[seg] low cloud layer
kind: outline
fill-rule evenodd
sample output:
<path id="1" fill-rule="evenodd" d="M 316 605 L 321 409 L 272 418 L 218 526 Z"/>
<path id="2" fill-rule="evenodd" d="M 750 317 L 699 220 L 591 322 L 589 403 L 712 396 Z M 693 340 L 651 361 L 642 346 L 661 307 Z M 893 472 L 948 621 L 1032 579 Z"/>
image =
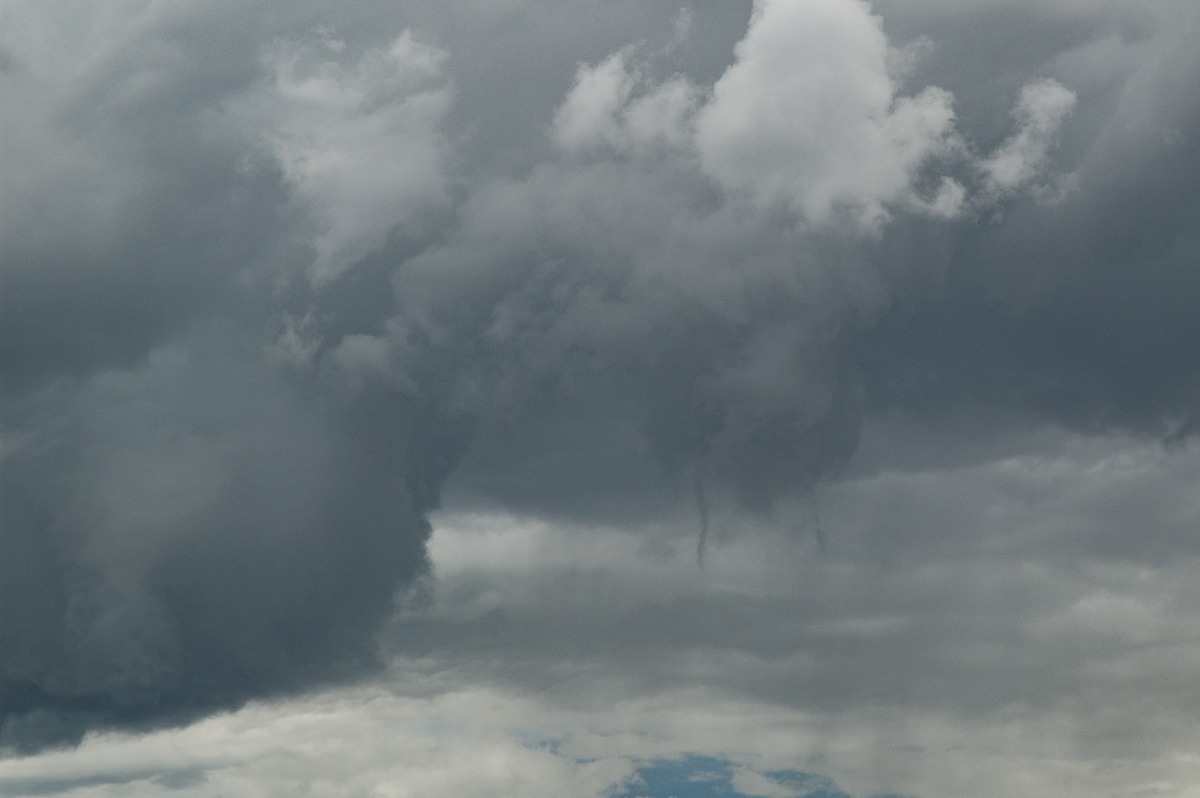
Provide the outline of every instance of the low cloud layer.
<path id="1" fill-rule="evenodd" d="M 411 596 L 382 634 L 391 667 L 367 683 L 251 705 L 183 728 L 144 735 L 94 734 L 77 749 L 0 762 L 0 795 L 63 794 L 86 787 L 96 795 L 195 795 L 287 789 L 299 795 L 392 794 L 669 795 L 666 763 L 678 764 L 677 779 L 710 780 L 751 796 L 807 797 L 818 785 L 856 797 L 974 798 L 1013 794 L 1057 798 L 1147 792 L 1186 797 L 1197 781 L 1194 683 L 1197 567 L 1190 538 L 1196 523 L 1200 454 L 1193 445 L 1164 456 L 1156 445 L 1036 430 L 1014 457 L 982 430 L 915 427 L 894 421 L 868 424 L 863 441 L 864 472 L 818 487 L 806 502 L 750 528 L 732 513 L 715 512 L 706 567 L 694 567 L 691 517 L 642 527 L 577 525 L 454 511 L 435 512 L 428 593 Z M 906 440 L 916 433 L 930 446 L 955 446 L 973 436 L 983 460 L 931 466 L 912 462 Z M 787 769 L 816 775 L 804 790 L 778 776 Z M 818 518 L 827 542 L 822 552 L 811 526 Z M 1145 532 L 1130 542 L 1130 518 Z"/>
<path id="2" fill-rule="evenodd" d="M 174 724 L 251 700 L 354 677 L 378 665 L 377 636 L 403 592 L 428 574 L 428 519 L 448 484 L 455 510 L 528 516 L 581 529 L 627 524 L 654 547 L 656 524 L 726 536 L 808 506 L 814 491 L 863 491 L 865 508 L 920 489 L 899 477 L 856 483 L 872 453 L 856 455 L 865 418 L 960 418 L 1020 435 L 1043 429 L 1143 435 L 1184 447 L 1195 425 L 1198 231 L 1196 12 L 1187 5 L 1046 4 L 1018 19 L 993 4 L 767 0 L 735 12 L 701 3 L 677 9 L 589 3 L 437 6 L 415 2 L 376 6 L 139 4 L 72 13 L 55 3 L 9 7 L 0 70 L 5 85 L 4 186 L 0 323 L 4 495 L 0 541 L 0 745 L 25 750 L 76 740 L 92 727 Z M 1168 523 L 1150 548 L 1095 514 L 1103 498 L 1081 487 L 1079 536 L 1049 538 L 1039 556 L 1093 555 L 1140 562 L 1190 551 Z M 828 517 L 794 524 L 834 552 L 855 543 L 853 518 L 826 535 Z M 872 550 L 901 558 L 922 548 L 904 524 Z M 747 609 L 765 625 L 749 647 L 778 643 L 776 610 Z M 973 574 L 1006 533 L 1000 528 L 962 567 Z M 756 635 L 735 608 L 712 606 L 710 616 Z M 973 546 L 969 526 L 944 520 L 937 533 Z M 811 687 L 836 705 L 841 693 L 815 670 Z M 909 456 L 950 457 L 921 438 Z"/>

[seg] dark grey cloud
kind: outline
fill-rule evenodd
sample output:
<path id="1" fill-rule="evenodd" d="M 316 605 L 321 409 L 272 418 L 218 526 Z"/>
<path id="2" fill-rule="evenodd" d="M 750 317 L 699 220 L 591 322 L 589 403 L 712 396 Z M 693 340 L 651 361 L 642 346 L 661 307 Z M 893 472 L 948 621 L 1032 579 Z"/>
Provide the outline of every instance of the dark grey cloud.
<path id="1" fill-rule="evenodd" d="M 96 8 L 85 19 L 59 20 L 51 7 L 13 11 L 5 89 L 26 102 L 5 104 L 4 385 L 3 530 L 0 560 L 3 746 L 25 748 L 74 740 L 91 726 L 179 722 L 247 699 L 362 670 L 373 660 L 370 639 L 399 585 L 424 569 L 425 519 L 457 443 L 431 440 L 442 435 L 426 401 L 364 394 L 343 403 L 312 379 L 288 377 L 274 368 L 268 337 L 280 323 L 279 270 L 305 254 L 278 170 L 255 170 L 260 134 L 246 131 L 233 105 L 268 80 L 262 59 L 273 35 L 291 35 L 291 24 L 243 23 L 244 8 Z"/>
<path id="2" fill-rule="evenodd" d="M 1075 31 L 1076 42 L 1036 56 L 1038 67 L 1082 90 L 1078 116 L 1065 125 L 1059 157 L 1074 171 L 1076 187 L 1068 198 L 1052 208 L 1024 204 L 1006 210 L 1002 223 L 963 229 L 938 257 L 946 278 L 939 290 L 896 306 L 876 331 L 879 346 L 872 345 L 880 404 L 929 409 L 965 404 L 1035 413 L 1089 429 L 1130 426 L 1166 436 L 1190 427 L 1197 400 L 1195 297 L 1200 106 L 1182 84 L 1200 69 L 1194 47 L 1197 19 L 1194 9 L 1168 5 L 1147 14 L 1102 15 L 1083 4 L 1094 33 L 1067 12 L 1059 22 Z"/>
<path id="3" fill-rule="evenodd" d="M 3 533 L 0 538 L 0 714 L 6 747 L 69 741 L 93 725 L 169 722 L 365 669 L 396 591 L 426 571 L 427 518 L 450 474 L 455 503 L 564 518 L 648 523 L 701 503 L 766 513 L 847 467 L 866 412 L 965 413 L 1022 427 L 1047 416 L 1073 429 L 1127 427 L 1167 436 L 1188 429 L 1196 398 L 1197 112 L 1194 10 L 1139 15 L 1120 4 L 1014 15 L 986 3 L 951 12 L 937 5 L 858 2 L 760 5 L 603 3 L 276 5 L 101 8 L 67 19 L 56 4 L 12 10 L 5 45 L 4 184 L 0 366 L 3 370 Z M 725 626 L 750 629 L 755 611 L 720 605 L 699 612 L 701 638 Z M 986 22 L 988 43 L 1020 40 L 1024 49 L 971 47 Z"/>
<path id="4" fill-rule="evenodd" d="M 159 349 L 137 374 L 97 377 L 62 408 L 41 408 L 55 418 L 5 456 L 4 648 L 7 653 L 6 703 L 19 718 L 6 725 L 7 743 L 21 745 L 43 730 L 48 741 L 97 721 L 131 723 L 158 718 L 176 719 L 361 667 L 371 661 L 370 632 L 387 613 L 396 586 L 424 568 L 424 519 L 441 477 L 438 455 L 454 448 L 419 440 L 437 431 L 416 421 L 429 411 L 387 400 L 391 424 L 380 424 L 370 398 L 331 413 L 262 371 L 252 359 L 212 361 Z M 414 464 L 407 454 L 427 444 L 438 454 Z M 61 727 L 30 711 L 41 705 L 55 712 Z M 203 347 L 213 357 L 223 345 L 210 339 Z"/>

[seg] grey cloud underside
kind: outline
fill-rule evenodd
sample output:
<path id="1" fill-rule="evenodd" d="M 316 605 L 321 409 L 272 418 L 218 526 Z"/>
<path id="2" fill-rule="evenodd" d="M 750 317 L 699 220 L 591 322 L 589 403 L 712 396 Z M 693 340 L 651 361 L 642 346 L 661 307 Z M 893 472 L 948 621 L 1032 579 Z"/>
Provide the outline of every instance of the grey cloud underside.
<path id="1" fill-rule="evenodd" d="M 1200 261 L 1200 158 L 1200 102 L 1182 84 L 1200 68 L 1195 49 L 1197 14 L 1179 4 L 1162 6 L 1157 33 L 1148 18 L 1129 13 L 1097 14 L 1087 5 L 1040 20 L 1015 20 L 1020 11 L 997 5 L 981 14 L 997 26 L 982 47 L 1021 48 L 1021 60 L 1071 83 L 1082 95 L 1076 119 L 1063 132 L 1061 158 L 1070 160 L 1079 180 L 1076 194 L 1054 207 L 1025 207 L 1008 211 L 1001 225 L 984 223 L 922 251 L 946 277 L 936 290 L 896 302 L 867 345 L 874 404 L 937 412 L 963 404 L 1038 414 L 1092 430 L 1130 426 L 1169 437 L 1192 428 L 1197 405 L 1197 265 Z M 945 84 L 965 106 L 973 102 L 972 92 L 959 82 L 987 63 L 975 46 L 968 53 L 951 44 L 964 38 L 930 33 L 946 44 L 935 46 L 926 68 L 943 67 Z M 894 14 L 894 27 L 933 22 L 953 30 L 972 22 L 969 14 L 949 13 L 938 23 L 928 17 L 928 4 L 880 3 L 881 12 L 911 10 L 912 15 Z M 1019 83 L 1021 71 L 1002 62 L 994 80 L 1003 86 Z M 893 257 L 912 257 L 908 242 Z"/>
<path id="2" fill-rule="evenodd" d="M 319 416 L 258 374 L 237 373 L 225 362 L 215 374 L 192 362 L 162 364 L 164 385 L 115 385 L 114 396 L 87 396 L 66 412 L 70 426 L 38 452 L 28 445 L 5 457 L 4 622 L 1 637 L 6 655 L 5 705 L 11 714 L 4 743 L 21 747 L 68 739 L 96 723 L 136 724 L 179 721 L 251 698 L 353 673 L 372 663 L 371 634 L 387 614 L 395 588 L 425 570 L 426 511 L 445 472 L 438 457 L 455 444 L 429 441 L 433 427 L 413 427 L 406 415 L 422 411 L 387 400 L 389 421 L 382 424 L 369 396 L 356 407 Z M 416 463 L 403 454 L 427 446 L 435 455 Z M 186 398 L 161 396 L 156 390 L 186 392 Z"/>
<path id="3" fill-rule="evenodd" d="M 363 669 L 396 590 L 426 570 L 427 516 L 450 474 L 455 501 L 568 518 L 645 521 L 693 501 L 697 483 L 716 499 L 759 511 L 836 473 L 851 459 L 866 410 L 954 411 L 1052 419 L 1086 429 L 1127 426 L 1165 436 L 1190 429 L 1200 375 L 1196 278 L 1200 247 L 1200 110 L 1189 86 L 1198 76 L 1195 19 L 1054 18 L 1033 53 L 990 52 L 987 73 L 964 79 L 959 63 L 980 56 L 938 44 L 969 40 L 960 12 L 911 30 L 886 19 L 895 2 L 878 5 L 895 45 L 925 33 L 936 45 L 907 80 L 953 90 L 970 155 L 951 165 L 957 180 L 1014 134 L 1010 109 L 1029 80 L 1052 76 L 1080 97 L 1047 170 L 1076 177 L 1057 205 L 1020 192 L 962 208 L 954 220 L 928 218 L 926 174 L 913 175 L 921 196 L 906 199 L 908 162 L 895 155 L 878 198 L 852 183 L 849 206 L 879 206 L 870 230 L 797 222 L 817 202 L 795 183 L 764 205 L 705 173 L 703 148 L 726 134 L 711 120 L 699 153 L 674 143 L 679 130 L 638 133 L 635 105 L 681 72 L 696 93 L 675 96 L 686 114 L 706 105 L 746 30 L 749 8 L 695 3 L 686 38 L 674 8 L 580 2 L 547 9 L 531 2 L 485 13 L 418 3 L 331 8 L 151 11 L 61 31 L 79 62 L 7 41 L 3 79 L 24 104 L 6 103 L 4 235 L 0 335 L 4 436 L 0 595 L 0 744 L 25 748 L 71 740 L 93 725 L 168 722 Z M 556 118 L 583 72 L 628 45 L 628 90 L 607 134 L 564 142 Z M 441 172 L 398 187 L 370 184 L 369 203 L 329 164 L 377 140 L 428 147 Z M 867 41 L 874 35 L 859 5 L 830 2 Z M 1001 35 L 1041 24 L 1036 12 L 1017 20 L 1000 14 Z M 915 148 L 937 149 L 934 133 L 912 133 Z M 348 110 L 339 97 L 361 89 L 366 100 Z"/>
<path id="4" fill-rule="evenodd" d="M 1121 86 L 1096 88 L 1096 104 L 1112 110 L 1108 119 L 1082 103 L 1092 135 L 1068 134 L 1079 167 L 1079 193 L 1055 208 L 1024 208 L 1011 213 L 1002 224 L 967 230 L 933 256 L 945 265 L 946 279 L 937 291 L 896 305 L 877 331 L 879 345 L 871 344 L 879 403 L 924 408 L 969 403 L 1043 413 L 1072 425 L 1096 428 L 1129 425 L 1167 435 L 1192 425 L 1198 394 L 1196 356 L 1200 333 L 1194 306 L 1200 259 L 1200 171 L 1198 167 L 1200 104 L 1174 77 L 1197 72 L 1192 25 L 1150 47 L 1146 63 Z M 1161 76 L 1162 94 L 1149 90 L 1150 75 Z"/>

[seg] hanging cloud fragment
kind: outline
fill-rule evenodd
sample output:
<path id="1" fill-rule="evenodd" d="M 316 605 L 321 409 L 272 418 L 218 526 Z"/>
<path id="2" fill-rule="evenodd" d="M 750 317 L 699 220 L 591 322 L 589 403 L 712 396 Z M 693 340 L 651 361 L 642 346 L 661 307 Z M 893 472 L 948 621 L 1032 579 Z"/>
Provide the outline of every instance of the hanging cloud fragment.
<path id="1" fill-rule="evenodd" d="M 1075 107 L 1077 100 L 1076 95 L 1054 80 L 1044 79 L 1023 86 L 1014 114 L 1018 124 L 1018 130 L 979 165 L 984 177 L 984 189 L 987 194 L 1000 198 L 1018 191 L 1043 175 L 1050 149 L 1063 122 Z"/>

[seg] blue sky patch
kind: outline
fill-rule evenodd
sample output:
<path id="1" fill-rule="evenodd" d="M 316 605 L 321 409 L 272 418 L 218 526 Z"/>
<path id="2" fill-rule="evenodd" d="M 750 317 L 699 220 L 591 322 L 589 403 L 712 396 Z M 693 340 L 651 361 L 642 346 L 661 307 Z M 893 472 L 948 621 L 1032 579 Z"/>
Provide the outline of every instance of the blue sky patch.
<path id="1" fill-rule="evenodd" d="M 614 795 L 613 798 L 767 798 L 767 796 L 739 792 L 733 785 L 734 765 L 730 761 L 708 756 L 688 755 L 679 759 L 654 761 L 639 768 L 626 790 Z M 793 770 L 776 770 L 761 774 L 784 790 L 791 790 L 788 798 L 855 798 L 842 790 L 829 777 Z M 897 794 L 873 798 L 904 798 Z"/>

